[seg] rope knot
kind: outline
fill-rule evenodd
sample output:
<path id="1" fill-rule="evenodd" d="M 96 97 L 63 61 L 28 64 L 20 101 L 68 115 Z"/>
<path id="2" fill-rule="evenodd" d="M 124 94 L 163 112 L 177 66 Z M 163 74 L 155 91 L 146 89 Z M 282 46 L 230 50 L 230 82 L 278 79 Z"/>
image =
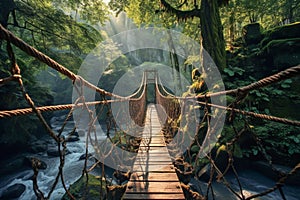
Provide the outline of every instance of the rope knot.
<path id="1" fill-rule="evenodd" d="M 238 88 L 236 92 L 236 102 L 238 103 L 245 99 L 247 97 L 248 93 L 248 91 L 246 91 L 240 88 Z"/>
<path id="2" fill-rule="evenodd" d="M 14 74 L 11 76 L 15 79 L 21 79 L 23 77 L 19 74 Z"/>

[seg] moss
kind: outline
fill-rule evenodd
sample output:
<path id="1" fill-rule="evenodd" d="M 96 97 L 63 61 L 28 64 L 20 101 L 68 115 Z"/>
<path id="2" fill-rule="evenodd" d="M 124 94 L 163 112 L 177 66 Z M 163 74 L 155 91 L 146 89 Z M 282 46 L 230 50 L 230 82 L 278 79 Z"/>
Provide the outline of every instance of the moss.
<path id="1" fill-rule="evenodd" d="M 300 22 L 296 22 L 296 23 L 286 25 L 277 27 L 266 31 L 262 34 L 265 36 L 261 43 L 262 48 L 263 47 L 269 43 L 272 40 L 284 39 L 295 38 L 299 37 L 300 27 Z"/>
<path id="2" fill-rule="evenodd" d="M 78 179 L 75 183 L 70 186 L 69 190 L 72 195 L 78 200 L 83 199 L 96 200 L 100 199 L 100 194 L 101 182 L 96 176 L 88 174 L 88 179 L 87 179 L 86 175 L 83 176 Z M 102 194 L 105 194 L 106 189 L 106 185 L 104 180 L 102 183 Z M 70 199 L 66 193 L 61 200 L 68 200 Z"/>
<path id="3" fill-rule="evenodd" d="M 300 62 L 300 38 L 287 38 L 289 39 L 284 39 L 272 40 L 261 49 L 260 54 L 268 58 L 270 65 L 270 63 L 274 66 L 279 67 L 279 70 L 281 70 L 288 67 L 296 65 Z M 281 66 L 285 66 L 282 69 Z"/>
<path id="4" fill-rule="evenodd" d="M 294 49 L 298 49 L 300 46 L 300 38 L 290 38 L 288 39 L 283 39 L 273 40 L 271 41 L 263 47 L 261 51 L 265 51 L 269 53 L 271 53 L 275 51 L 276 52 L 284 50 L 290 51 Z M 290 48 L 293 47 L 292 49 Z"/>

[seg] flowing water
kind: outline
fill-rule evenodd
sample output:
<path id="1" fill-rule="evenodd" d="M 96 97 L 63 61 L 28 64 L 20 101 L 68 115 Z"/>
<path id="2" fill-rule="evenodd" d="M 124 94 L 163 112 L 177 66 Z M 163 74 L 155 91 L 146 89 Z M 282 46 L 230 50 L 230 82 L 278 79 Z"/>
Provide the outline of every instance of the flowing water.
<path id="1" fill-rule="evenodd" d="M 69 142 L 67 145 L 67 149 L 70 153 L 66 155 L 65 161 L 65 165 L 63 169 L 64 178 L 67 188 L 81 176 L 84 164 L 84 160 L 80 160 L 80 158 L 85 152 L 85 136 L 80 136 L 80 140 L 75 142 Z M 58 172 L 60 162 L 58 157 L 51 157 L 47 155 L 47 151 L 43 153 L 41 153 L 30 155 L 31 156 L 37 158 L 46 163 L 47 169 L 43 170 L 39 170 L 38 181 L 39 189 L 46 194 L 50 191 L 51 187 Z M 7 188 L 18 183 L 20 183 L 26 186 L 26 190 L 24 192 L 19 198 L 21 200 L 32 200 L 37 199 L 33 191 L 33 184 L 31 179 L 33 175 L 33 170 L 28 169 L 11 175 L 7 175 L 7 176 L 0 180 L 0 198 L 3 192 Z M 60 180 L 52 194 L 50 199 L 61 199 L 61 198 L 65 192 L 62 185 Z M 57 131 L 61 128 L 62 122 L 59 121 L 57 117 L 51 120 L 51 126 L 54 131 Z M 68 123 L 64 130 L 63 135 L 66 135 L 71 132 L 74 126 L 73 122 L 68 122 Z M 48 150 L 50 144 L 51 148 L 57 148 L 55 145 L 54 140 L 49 139 L 48 143 Z M 93 148 L 88 151 L 92 152 Z M 103 138 L 105 137 L 103 134 Z"/>

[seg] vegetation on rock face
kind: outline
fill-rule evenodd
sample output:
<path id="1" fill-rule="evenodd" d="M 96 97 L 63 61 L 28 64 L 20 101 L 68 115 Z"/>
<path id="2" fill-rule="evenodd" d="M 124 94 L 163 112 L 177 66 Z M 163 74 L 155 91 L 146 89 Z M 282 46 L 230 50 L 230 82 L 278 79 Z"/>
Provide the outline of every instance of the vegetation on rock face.
<path id="1" fill-rule="evenodd" d="M 76 199 L 80 199 L 85 200 L 83 199 L 96 200 L 101 199 L 103 198 L 105 193 L 106 193 L 106 184 L 105 180 L 102 180 L 102 184 L 101 185 L 101 180 L 98 179 L 100 178 L 89 174 L 87 178 L 86 174 L 79 179 L 73 184 L 71 186 L 69 189 L 69 191 L 75 198 Z M 61 200 L 66 200 L 70 199 L 66 193 Z M 102 185 L 102 189 L 101 187 Z"/>
<path id="2" fill-rule="evenodd" d="M 108 186 L 105 180 L 102 180 L 102 184 L 98 177 L 89 174 L 87 179 L 85 175 L 83 176 L 70 186 L 69 192 L 76 198 L 74 199 L 83 200 L 97 200 L 101 199 L 118 200 L 122 197 L 126 189 L 126 183 L 125 185 L 117 186 Z M 70 199 L 66 193 L 61 200 L 68 200 Z M 102 185 L 102 189 L 100 189 L 101 187 Z"/>

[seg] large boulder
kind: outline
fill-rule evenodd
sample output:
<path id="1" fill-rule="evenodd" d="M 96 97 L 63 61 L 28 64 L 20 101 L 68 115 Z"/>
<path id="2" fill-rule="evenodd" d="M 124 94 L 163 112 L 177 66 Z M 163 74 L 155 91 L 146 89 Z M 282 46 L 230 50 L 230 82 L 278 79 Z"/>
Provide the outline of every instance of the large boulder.
<path id="1" fill-rule="evenodd" d="M 273 40 L 268 43 L 263 47 L 261 51 L 263 55 L 267 58 L 267 62 L 266 65 L 274 67 L 276 71 L 282 70 L 292 66 L 294 66 L 300 63 L 300 38 L 290 38 L 288 39 L 281 39 Z"/>
<path id="2" fill-rule="evenodd" d="M 260 24 L 258 23 L 252 23 L 243 27 L 242 31 L 244 40 L 245 41 L 247 45 L 256 44 L 257 44 L 261 41 L 262 37 L 262 35 L 260 29 Z"/>
<path id="3" fill-rule="evenodd" d="M 260 51 L 259 55 L 267 59 L 265 64 L 268 68 L 266 69 L 271 72 L 273 67 L 275 71 L 283 70 L 289 67 L 294 66 L 300 63 L 300 38 L 299 34 L 300 30 L 300 23 L 299 23 L 288 24 L 290 25 L 280 26 L 275 28 L 267 31 L 264 34 L 264 38 L 260 44 L 261 51 Z"/>
<path id="4" fill-rule="evenodd" d="M 272 29 L 268 30 L 263 34 L 264 36 L 263 40 L 261 42 L 261 46 L 263 47 L 269 43 L 270 41 L 275 40 L 288 39 L 295 38 L 299 38 L 300 28 L 300 22 L 296 22 L 296 23 L 276 27 Z"/>
<path id="5" fill-rule="evenodd" d="M 15 199 L 21 196 L 26 189 L 26 186 L 22 184 L 15 184 L 11 186 L 10 185 L 7 189 L 6 188 L 3 192 L 0 198 L 2 200 Z"/>

